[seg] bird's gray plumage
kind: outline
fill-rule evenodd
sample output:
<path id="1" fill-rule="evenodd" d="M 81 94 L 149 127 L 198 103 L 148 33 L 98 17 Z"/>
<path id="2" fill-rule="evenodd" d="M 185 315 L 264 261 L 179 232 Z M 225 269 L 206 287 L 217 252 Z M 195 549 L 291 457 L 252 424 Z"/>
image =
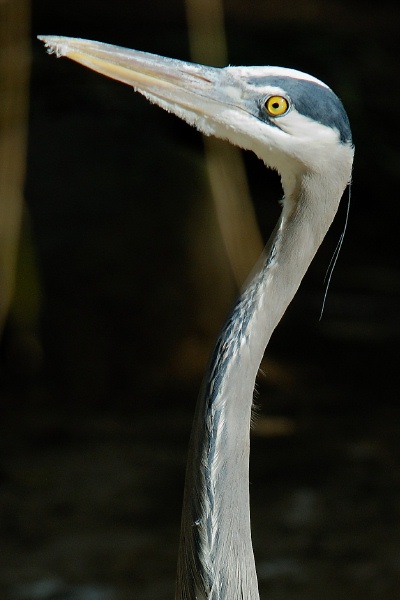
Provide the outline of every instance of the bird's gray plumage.
<path id="1" fill-rule="evenodd" d="M 218 340 L 203 383 L 194 418 L 186 476 L 175 600 L 258 600 L 259 596 L 251 538 L 249 500 L 249 432 L 254 384 L 263 354 L 272 333 L 294 295 L 337 210 L 342 194 L 350 179 L 354 151 L 348 119 L 340 100 L 324 83 L 305 73 L 279 67 L 227 67 L 221 70 L 91 41 L 47 36 L 42 39 L 52 51 L 69 57 L 102 73 L 131 85 L 150 100 L 185 120 L 207 135 L 214 135 L 256 153 L 266 164 L 280 172 L 284 194 L 281 217 L 267 246 L 260 268 L 252 278 L 237 302 Z M 268 111 L 268 99 L 276 96 L 282 100 L 282 112 Z"/>

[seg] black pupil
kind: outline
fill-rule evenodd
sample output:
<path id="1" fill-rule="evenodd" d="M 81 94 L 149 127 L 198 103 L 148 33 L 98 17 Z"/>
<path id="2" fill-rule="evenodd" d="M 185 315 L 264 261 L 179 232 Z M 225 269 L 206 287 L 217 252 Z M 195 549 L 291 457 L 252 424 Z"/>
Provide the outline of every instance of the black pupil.
<path id="1" fill-rule="evenodd" d="M 278 102 L 274 102 L 272 106 L 273 106 L 274 109 L 278 109 L 279 108 L 279 104 Z"/>

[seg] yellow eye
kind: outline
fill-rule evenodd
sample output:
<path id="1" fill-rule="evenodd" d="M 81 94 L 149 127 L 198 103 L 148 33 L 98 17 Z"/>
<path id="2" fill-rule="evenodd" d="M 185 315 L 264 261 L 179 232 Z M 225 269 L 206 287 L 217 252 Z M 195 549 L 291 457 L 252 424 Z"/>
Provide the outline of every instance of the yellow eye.
<path id="1" fill-rule="evenodd" d="M 287 99 L 281 96 L 272 96 L 267 99 L 265 103 L 265 107 L 268 113 L 272 116 L 280 116 L 286 113 L 289 108 L 289 104 Z"/>

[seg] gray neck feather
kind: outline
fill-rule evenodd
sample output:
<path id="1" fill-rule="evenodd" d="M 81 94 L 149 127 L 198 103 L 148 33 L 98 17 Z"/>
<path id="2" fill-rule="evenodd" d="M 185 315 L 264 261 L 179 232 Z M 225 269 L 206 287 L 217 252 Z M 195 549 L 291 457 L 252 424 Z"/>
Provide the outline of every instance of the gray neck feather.
<path id="1" fill-rule="evenodd" d="M 249 434 L 253 393 L 256 375 L 266 346 L 272 333 L 295 293 L 320 243 L 330 225 L 340 200 L 341 192 L 333 199 L 328 196 L 322 180 L 319 186 L 314 180 L 312 185 L 297 188 L 295 196 L 285 200 L 281 218 L 267 247 L 262 266 L 239 298 L 219 338 L 207 371 L 197 404 L 190 443 L 183 508 L 176 594 L 175 600 L 259 600 L 259 594 L 251 538 L 249 500 Z"/>

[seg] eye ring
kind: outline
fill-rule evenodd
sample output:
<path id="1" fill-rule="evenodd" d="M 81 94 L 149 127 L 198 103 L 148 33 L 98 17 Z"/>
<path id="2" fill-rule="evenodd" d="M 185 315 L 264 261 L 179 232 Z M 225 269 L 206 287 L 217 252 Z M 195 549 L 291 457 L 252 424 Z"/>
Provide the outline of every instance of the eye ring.
<path id="1" fill-rule="evenodd" d="M 282 116 L 288 112 L 290 105 L 288 99 L 283 96 L 274 95 L 269 97 L 264 101 L 264 105 L 267 112 L 270 116 L 277 117 Z"/>

